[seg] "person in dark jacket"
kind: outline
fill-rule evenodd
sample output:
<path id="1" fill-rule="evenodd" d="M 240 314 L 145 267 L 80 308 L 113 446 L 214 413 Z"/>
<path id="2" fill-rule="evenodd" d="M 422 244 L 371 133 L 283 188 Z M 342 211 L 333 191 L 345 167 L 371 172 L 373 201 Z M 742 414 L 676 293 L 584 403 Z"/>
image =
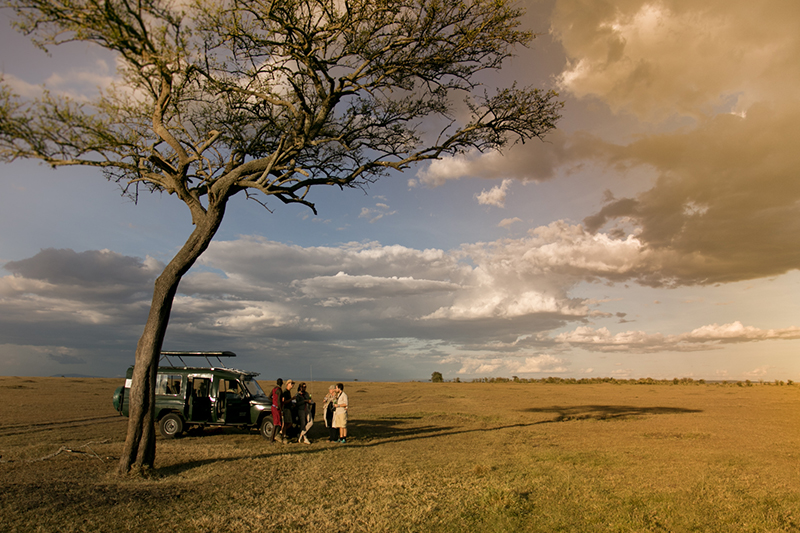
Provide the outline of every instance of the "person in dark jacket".
<path id="1" fill-rule="evenodd" d="M 329 441 L 334 442 L 338 441 L 339 437 L 339 433 L 338 428 L 333 428 L 333 417 L 335 410 L 336 400 L 338 396 L 338 392 L 335 384 L 330 385 L 328 394 L 324 397 L 323 405 L 325 425 L 329 433 Z"/>
<path id="2" fill-rule="evenodd" d="M 285 389 L 282 394 L 283 422 L 281 433 L 286 443 L 294 436 L 295 431 L 293 427 L 293 422 L 296 411 L 295 406 L 295 402 L 292 396 L 292 389 L 294 384 L 293 380 L 290 379 L 285 382 Z"/>
<path id="3" fill-rule="evenodd" d="M 295 403 L 298 413 L 300 433 L 298 439 L 298 443 L 311 444 L 311 442 L 306 435 L 313 425 L 313 419 L 314 403 L 310 393 L 307 392 L 307 386 L 305 382 L 301 382 L 298 386 L 298 391 L 295 397 Z"/>

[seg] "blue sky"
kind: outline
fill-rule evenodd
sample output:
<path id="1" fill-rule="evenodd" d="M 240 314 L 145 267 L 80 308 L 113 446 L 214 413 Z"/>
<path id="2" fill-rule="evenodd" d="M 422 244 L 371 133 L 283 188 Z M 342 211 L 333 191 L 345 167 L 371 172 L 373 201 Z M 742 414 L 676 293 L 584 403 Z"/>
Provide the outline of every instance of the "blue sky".
<path id="1" fill-rule="evenodd" d="M 558 89 L 566 104 L 559 129 L 546 139 L 497 154 L 474 154 L 440 161 L 383 179 L 366 190 L 319 189 L 313 192 L 319 215 L 301 206 L 270 203 L 271 214 L 255 202 L 235 198 L 214 243 L 181 284 L 164 348 L 230 350 L 240 355 L 235 365 L 260 372 L 267 378 L 390 380 L 428 379 L 437 370 L 447 379 L 504 376 L 800 380 L 798 309 L 800 250 L 800 191 L 798 142 L 800 63 L 799 5 L 793 1 L 528 1 L 524 24 L 540 34 L 529 50 L 522 50 L 492 81 Z M 146 315 L 153 280 L 190 233 L 189 211 L 172 196 L 141 194 L 136 205 L 93 169 L 50 169 L 25 160 L 1 165 L 0 228 L 0 375 L 121 375 L 129 364 Z M 6 81 L 19 95 L 34 96 L 43 82 L 51 90 L 81 96 L 114 81 L 114 57 L 78 44 L 47 56 L 8 28 L 8 12 L 1 13 L 0 65 Z"/>

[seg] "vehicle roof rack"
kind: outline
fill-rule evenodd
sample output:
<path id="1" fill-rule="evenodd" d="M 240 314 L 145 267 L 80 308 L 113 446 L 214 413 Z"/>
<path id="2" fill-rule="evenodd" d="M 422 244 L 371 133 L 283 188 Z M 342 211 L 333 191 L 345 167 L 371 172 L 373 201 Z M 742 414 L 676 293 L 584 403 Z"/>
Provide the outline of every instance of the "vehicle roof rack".
<path id="1" fill-rule="evenodd" d="M 169 358 L 171 356 L 176 357 L 180 360 L 184 367 L 188 367 L 183 358 L 186 357 L 204 357 L 210 368 L 215 366 L 209 359 L 209 357 L 215 357 L 220 367 L 227 368 L 220 358 L 223 357 L 236 357 L 236 353 L 229 351 L 161 351 L 161 360 L 165 359 L 170 366 L 175 366 Z"/>

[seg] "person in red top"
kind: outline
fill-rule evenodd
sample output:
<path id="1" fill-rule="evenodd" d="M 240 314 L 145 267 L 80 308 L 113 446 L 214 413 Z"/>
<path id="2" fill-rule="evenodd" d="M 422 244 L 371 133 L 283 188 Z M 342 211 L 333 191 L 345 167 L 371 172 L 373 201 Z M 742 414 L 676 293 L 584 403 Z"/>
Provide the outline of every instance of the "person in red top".
<path id="1" fill-rule="evenodd" d="M 284 442 L 280 432 L 282 425 L 282 415 L 283 411 L 282 394 L 282 390 L 283 380 L 278 377 L 276 386 L 272 389 L 271 396 L 272 401 L 271 410 L 273 421 L 273 427 L 270 442 L 276 442 L 276 436 L 281 437 L 281 442 Z"/>

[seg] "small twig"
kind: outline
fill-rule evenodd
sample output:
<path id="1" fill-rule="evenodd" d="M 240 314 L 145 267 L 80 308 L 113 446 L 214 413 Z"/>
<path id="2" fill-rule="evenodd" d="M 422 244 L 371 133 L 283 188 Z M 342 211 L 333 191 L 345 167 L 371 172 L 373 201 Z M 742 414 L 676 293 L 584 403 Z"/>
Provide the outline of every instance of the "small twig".
<path id="1" fill-rule="evenodd" d="M 98 444 L 107 443 L 108 439 L 103 441 L 91 441 L 74 449 L 62 446 L 55 452 L 49 455 L 40 458 L 27 460 L 27 463 L 43 461 L 54 457 L 64 452 L 71 453 L 85 454 L 92 455 L 103 462 L 103 459 L 89 446 L 92 444 Z M 88 452 L 80 450 L 83 448 L 88 448 Z"/>

